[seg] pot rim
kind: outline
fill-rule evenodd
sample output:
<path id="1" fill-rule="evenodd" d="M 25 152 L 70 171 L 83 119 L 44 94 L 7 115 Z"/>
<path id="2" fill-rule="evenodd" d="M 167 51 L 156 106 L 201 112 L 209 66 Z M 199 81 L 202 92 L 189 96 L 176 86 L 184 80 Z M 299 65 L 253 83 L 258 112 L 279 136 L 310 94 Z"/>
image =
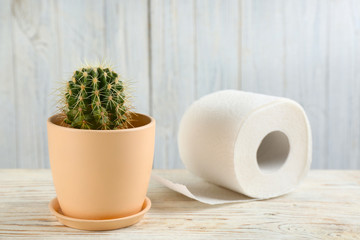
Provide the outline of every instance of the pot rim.
<path id="1" fill-rule="evenodd" d="M 53 115 L 47 119 L 47 124 L 57 128 L 65 129 L 63 130 L 68 131 L 82 132 L 91 133 L 99 133 L 103 134 L 125 132 L 130 132 L 137 131 L 149 128 L 156 124 L 154 123 L 156 122 L 154 118 L 148 115 L 135 112 L 132 112 L 136 115 L 140 115 L 146 117 L 150 119 L 150 122 L 144 125 L 137 127 L 124 129 L 106 130 L 83 129 L 73 128 L 71 127 L 61 126 L 53 122 L 55 119 L 61 115 L 61 113 L 58 113 Z"/>

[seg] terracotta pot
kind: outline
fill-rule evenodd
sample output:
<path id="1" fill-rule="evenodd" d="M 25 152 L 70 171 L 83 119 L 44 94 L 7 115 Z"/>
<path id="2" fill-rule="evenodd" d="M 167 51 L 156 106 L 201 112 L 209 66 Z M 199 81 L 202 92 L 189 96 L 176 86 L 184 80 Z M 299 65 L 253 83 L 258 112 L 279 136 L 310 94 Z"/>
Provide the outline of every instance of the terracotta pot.
<path id="1" fill-rule="evenodd" d="M 58 200 L 63 214 L 73 218 L 88 219 L 108 219 L 128 216 L 139 212 L 144 202 L 152 169 L 155 137 L 155 120 L 151 117 L 140 114 L 134 114 L 133 128 L 121 130 L 87 130 L 77 129 L 60 126 L 60 115 L 55 115 L 49 118 L 47 123 L 49 152 L 52 174 Z"/>

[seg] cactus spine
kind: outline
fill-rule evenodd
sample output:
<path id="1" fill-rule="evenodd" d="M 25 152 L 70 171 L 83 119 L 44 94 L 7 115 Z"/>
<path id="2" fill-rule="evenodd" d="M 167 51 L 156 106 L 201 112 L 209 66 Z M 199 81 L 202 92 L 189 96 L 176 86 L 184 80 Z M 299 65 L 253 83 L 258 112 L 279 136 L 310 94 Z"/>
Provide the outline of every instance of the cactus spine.
<path id="1" fill-rule="evenodd" d="M 67 84 L 64 102 L 65 103 L 62 109 L 65 116 L 64 122 L 74 128 L 87 129 L 101 129 L 105 130 L 114 129 L 120 129 L 127 128 L 130 123 L 130 109 L 124 89 L 124 83 L 118 74 L 110 69 L 109 67 L 105 67 L 101 66 L 95 67 L 89 66 L 83 67 L 75 71 L 71 79 Z"/>

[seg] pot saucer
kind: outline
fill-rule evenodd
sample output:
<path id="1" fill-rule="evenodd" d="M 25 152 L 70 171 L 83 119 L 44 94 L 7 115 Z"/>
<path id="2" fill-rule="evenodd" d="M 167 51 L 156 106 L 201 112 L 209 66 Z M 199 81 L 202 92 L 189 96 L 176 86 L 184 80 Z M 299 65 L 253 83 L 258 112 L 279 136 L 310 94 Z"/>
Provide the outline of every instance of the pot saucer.
<path id="1" fill-rule="evenodd" d="M 50 210 L 54 216 L 55 215 L 59 222 L 69 227 L 84 230 L 112 230 L 126 227 L 134 224 L 138 222 L 142 219 L 144 215 L 151 207 L 151 203 L 150 198 L 146 197 L 143 204 L 141 211 L 135 214 L 130 216 L 112 219 L 98 220 L 78 219 L 66 216 L 62 212 L 57 198 L 52 199 L 49 205 Z"/>

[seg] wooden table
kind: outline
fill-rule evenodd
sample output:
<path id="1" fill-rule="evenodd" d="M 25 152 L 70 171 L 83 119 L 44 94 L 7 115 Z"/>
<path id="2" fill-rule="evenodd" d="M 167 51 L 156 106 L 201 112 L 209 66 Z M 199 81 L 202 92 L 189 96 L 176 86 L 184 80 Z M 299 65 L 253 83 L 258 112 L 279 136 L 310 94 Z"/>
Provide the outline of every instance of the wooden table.
<path id="1" fill-rule="evenodd" d="M 360 239 L 360 171 L 311 171 L 304 183 L 293 192 L 285 196 L 270 200 L 212 206 L 203 204 L 188 198 L 151 181 L 148 195 L 152 201 L 152 207 L 143 220 L 137 224 L 127 228 L 111 231 L 97 232 L 83 231 L 69 228 L 62 225 L 49 213 L 48 204 L 55 195 L 50 170 L 20 170 L 0 170 L 0 239 L 66 239 L 118 239 L 180 239 Z M 173 174 L 181 174 L 183 170 L 153 170 L 158 174 L 162 175 Z"/>

